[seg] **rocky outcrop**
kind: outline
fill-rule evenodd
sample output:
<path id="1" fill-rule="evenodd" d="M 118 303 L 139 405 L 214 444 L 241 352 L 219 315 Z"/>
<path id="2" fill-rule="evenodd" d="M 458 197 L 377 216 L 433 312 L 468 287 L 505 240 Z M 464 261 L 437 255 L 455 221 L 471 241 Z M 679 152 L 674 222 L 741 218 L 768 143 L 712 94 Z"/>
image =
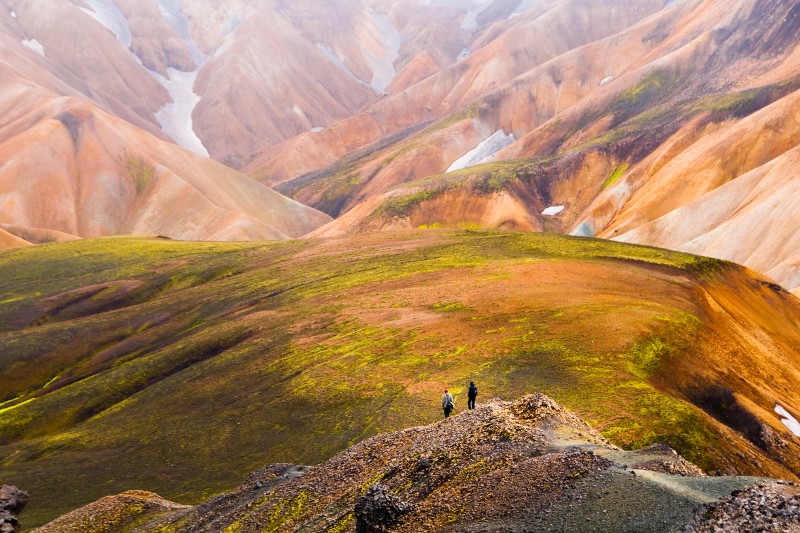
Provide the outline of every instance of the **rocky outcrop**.
<path id="1" fill-rule="evenodd" d="M 0 489 L 0 533 L 14 533 L 19 525 L 17 515 L 23 510 L 29 499 L 29 494 L 13 486 L 4 485 Z"/>
<path id="2" fill-rule="evenodd" d="M 699 508 L 693 521 L 684 531 L 702 533 L 724 533 L 745 531 L 766 532 L 772 533 L 800 531 L 800 485 L 783 482 L 767 482 L 757 484 L 742 490 L 735 490 L 728 496 L 718 502 L 705 505 Z"/>
<path id="3" fill-rule="evenodd" d="M 625 452 L 613 446 L 581 420 L 545 395 L 537 394 L 512 402 L 491 401 L 486 405 L 432 425 L 373 437 L 304 472 L 290 465 L 276 465 L 254 475 L 241 487 L 195 508 L 176 508 L 158 516 L 132 514 L 117 524 L 117 531 L 155 531 L 165 528 L 180 531 L 306 531 L 355 530 L 360 533 L 455 531 L 578 531 L 590 524 L 593 531 L 647 531 L 702 530 L 720 519 L 707 509 L 727 510 L 728 500 L 719 501 L 731 492 L 741 495 L 765 489 L 752 478 L 708 478 L 666 446 L 654 446 L 640 452 Z M 756 506 L 765 509 L 773 503 L 787 512 L 769 512 L 769 525 L 794 524 L 795 499 L 781 495 L 768 500 L 756 495 Z M 36 530 L 40 533 L 69 532 L 76 522 L 69 515 Z M 108 497 L 104 508 L 110 515 L 130 497 L 121 495 L 119 503 Z M 677 475 L 664 473 L 664 464 L 679 465 Z M 105 531 L 99 520 L 96 527 L 82 531 Z M 86 516 L 87 510 L 73 512 L 74 517 Z M 645 455 L 650 462 L 639 461 Z"/>
<path id="4" fill-rule="evenodd" d="M 366 493 L 356 501 L 354 511 L 356 522 L 356 533 L 382 533 L 390 531 L 401 519 L 403 515 L 411 510 L 409 505 L 389 492 L 387 487 L 379 482 L 368 489 Z"/>

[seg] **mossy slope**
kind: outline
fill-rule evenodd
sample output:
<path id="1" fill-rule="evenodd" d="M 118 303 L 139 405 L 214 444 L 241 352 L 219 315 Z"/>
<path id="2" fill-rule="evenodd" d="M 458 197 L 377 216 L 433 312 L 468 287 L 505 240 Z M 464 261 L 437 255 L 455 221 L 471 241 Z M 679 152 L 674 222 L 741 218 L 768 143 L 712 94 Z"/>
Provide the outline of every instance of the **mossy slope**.
<path id="1" fill-rule="evenodd" d="M 460 408 L 469 379 L 479 383 L 482 397 L 513 398 L 540 389 L 588 419 L 616 443 L 628 447 L 664 441 L 707 469 L 792 477 L 800 470 L 798 445 L 769 414 L 776 399 L 790 410 L 800 409 L 798 365 L 798 302 L 732 264 L 653 248 L 549 235 L 472 232 L 418 234 L 368 235 L 342 240 L 255 244 L 204 244 L 118 238 L 50 245 L 0 254 L 0 403 L 0 450 L 2 478 L 33 493 L 25 523 L 35 525 L 102 496 L 132 489 L 152 490 L 181 503 L 197 502 L 236 484 L 247 473 L 273 461 L 313 465 L 369 435 L 437 420 L 442 388 L 454 390 Z M 713 385 L 727 388 L 786 445 L 760 446 L 736 435 L 748 435 L 691 404 L 693 391 Z M 752 336 L 740 324 L 753 324 Z"/>

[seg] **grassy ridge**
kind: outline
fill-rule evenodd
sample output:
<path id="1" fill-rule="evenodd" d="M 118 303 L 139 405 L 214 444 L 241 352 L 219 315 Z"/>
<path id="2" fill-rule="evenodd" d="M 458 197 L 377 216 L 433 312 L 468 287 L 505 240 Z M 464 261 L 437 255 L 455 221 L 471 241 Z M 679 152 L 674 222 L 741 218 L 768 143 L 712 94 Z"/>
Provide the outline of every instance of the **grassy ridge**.
<path id="1" fill-rule="evenodd" d="M 365 236 L 353 241 L 226 244 L 202 244 L 114 237 L 0 253 L 0 323 L 5 331 L 0 334 L 0 453 L 3 479 L 33 492 L 27 523 L 31 526 L 103 495 L 135 488 L 153 490 L 174 500 L 196 502 L 236 484 L 243 475 L 270 462 L 316 463 L 353 443 L 379 432 L 437 420 L 441 388 L 450 387 L 463 407 L 466 384 L 473 378 L 481 387 L 481 396 L 513 398 L 540 389 L 587 418 L 618 444 L 632 447 L 664 441 L 706 467 L 714 467 L 725 446 L 709 447 L 720 438 L 712 420 L 689 403 L 652 385 L 669 361 L 701 349 L 690 343 L 708 325 L 696 289 L 732 268 L 728 263 L 652 248 L 559 236 L 474 232 L 453 233 L 427 232 L 423 235 Z M 88 297 L 74 298 L 74 292 L 95 286 Z"/>

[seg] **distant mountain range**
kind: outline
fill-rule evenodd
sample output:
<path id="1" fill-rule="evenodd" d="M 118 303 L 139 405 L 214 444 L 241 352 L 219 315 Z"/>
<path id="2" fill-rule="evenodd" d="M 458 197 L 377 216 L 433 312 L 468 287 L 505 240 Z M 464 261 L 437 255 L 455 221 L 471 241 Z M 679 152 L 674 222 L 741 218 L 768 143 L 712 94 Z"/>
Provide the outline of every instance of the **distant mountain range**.
<path id="1" fill-rule="evenodd" d="M 795 1 L 734 0 L 585 0 L 404 1 L 355 0 L 304 2 L 221 0 L 39 0 L 0 3 L 0 97 L 4 111 L 0 124 L 0 242 L 2 246 L 114 234 L 156 234 L 185 239 L 264 239 L 332 235 L 417 226 L 482 227 L 592 235 L 674 248 L 736 261 L 761 271 L 792 290 L 800 285 L 796 169 L 800 121 L 797 114 L 800 83 L 800 7 Z M 250 183 L 243 175 L 201 158 L 207 156 L 332 217 L 334 221 Z"/>

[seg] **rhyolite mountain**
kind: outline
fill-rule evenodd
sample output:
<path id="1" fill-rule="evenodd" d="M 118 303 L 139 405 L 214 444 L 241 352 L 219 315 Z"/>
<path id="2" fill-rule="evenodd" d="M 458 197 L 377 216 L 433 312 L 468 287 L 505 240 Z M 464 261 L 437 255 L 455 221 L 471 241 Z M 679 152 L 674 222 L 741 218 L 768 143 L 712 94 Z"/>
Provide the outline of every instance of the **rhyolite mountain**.
<path id="1" fill-rule="evenodd" d="M 457 63 L 371 105 L 365 113 L 335 123 L 319 133 L 305 133 L 270 150 L 247 167 L 248 173 L 294 198 L 325 211 L 338 219 L 313 235 L 324 236 L 422 226 L 483 227 L 591 235 L 667 247 L 737 261 L 765 273 L 793 291 L 800 284 L 796 171 L 800 104 L 800 5 L 794 2 L 686 0 L 674 2 L 539 2 L 521 14 L 486 25 L 467 56 Z"/>
<path id="2" fill-rule="evenodd" d="M 741 474 L 797 480 L 800 470 L 800 371 L 800 300 L 767 279 L 732 263 L 624 243 L 535 233 L 418 231 L 317 240 L 276 241 L 271 243 L 193 243 L 124 237 L 82 240 L 0 252 L 0 452 L 2 481 L 28 491 L 32 498 L 22 518 L 33 527 L 101 497 L 135 489 L 152 491 L 180 504 L 195 504 L 232 488 L 250 472 L 275 462 L 314 465 L 370 436 L 439 420 L 442 389 L 452 390 L 461 411 L 470 379 L 480 386 L 479 404 L 495 396 L 510 400 L 540 390 L 585 418 L 612 443 L 630 450 L 662 442 L 710 473 Z"/>
<path id="3" fill-rule="evenodd" d="M 794 531 L 800 528 L 800 485 L 744 477 L 708 477 L 665 445 L 626 453 L 611 444 L 584 422 L 541 393 L 511 402 L 494 402 L 435 424 L 377 436 L 360 443 L 313 468 L 278 463 L 250 474 L 237 489 L 194 507 L 173 503 L 146 491 L 132 491 L 100 500 L 36 529 L 37 533 L 174 532 L 280 532 L 396 531 L 428 533 L 442 531 L 589 531 L 614 533 L 684 531 Z"/>
<path id="4" fill-rule="evenodd" d="M 35 242 L 120 233 L 162 233 L 172 237 L 217 239 L 344 235 L 355 232 L 437 225 L 572 233 L 656 245 L 735 261 L 760 271 L 792 290 L 800 284 L 794 170 L 797 164 L 800 6 L 793 0 L 604 0 L 338 1 L 38 0 L 31 2 L 6 1 L 0 19 L 6 106 L 24 108 L 39 88 L 117 117 L 144 131 L 239 170 L 299 202 L 336 217 L 335 222 L 277 199 L 258 198 L 257 205 L 282 205 L 268 221 L 234 199 L 219 206 L 216 182 L 230 179 L 207 167 L 181 170 L 180 179 L 216 183 L 201 188 L 199 201 L 185 201 L 170 213 L 175 186 L 156 186 L 142 203 L 118 151 L 88 170 L 72 161 L 71 144 L 31 130 L 44 116 L 18 121 L 15 112 L 4 115 L 3 137 L 21 164 L 0 167 L 0 218 L 6 247 L 28 236 Z M 115 135 L 136 158 L 140 133 L 123 128 Z M 164 156 L 144 165 L 157 167 L 184 155 Z M 55 222 L 37 211 L 58 206 Z M 70 178 L 55 177 L 63 167 L 73 168 Z M 177 232 L 185 217 L 191 221 L 192 230 Z M 287 218 L 291 231 L 274 221 Z"/>

